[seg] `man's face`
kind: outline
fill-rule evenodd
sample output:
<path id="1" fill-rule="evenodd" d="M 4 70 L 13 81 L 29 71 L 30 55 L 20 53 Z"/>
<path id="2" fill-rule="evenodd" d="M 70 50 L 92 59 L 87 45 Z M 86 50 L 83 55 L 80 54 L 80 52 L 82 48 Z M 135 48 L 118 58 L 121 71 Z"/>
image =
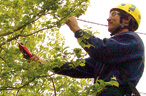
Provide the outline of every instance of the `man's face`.
<path id="1" fill-rule="evenodd" d="M 111 10 L 108 20 L 107 18 L 108 24 L 108 31 L 112 33 L 113 32 L 119 27 L 120 23 L 120 16 L 118 11 L 114 10 L 112 12 Z"/>

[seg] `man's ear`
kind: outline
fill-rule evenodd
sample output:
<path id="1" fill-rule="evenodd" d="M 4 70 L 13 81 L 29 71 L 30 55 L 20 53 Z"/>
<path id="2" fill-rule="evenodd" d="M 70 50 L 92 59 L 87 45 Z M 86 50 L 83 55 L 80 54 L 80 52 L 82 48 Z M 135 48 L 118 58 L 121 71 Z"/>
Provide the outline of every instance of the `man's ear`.
<path id="1" fill-rule="evenodd" d="M 132 17 L 126 17 L 128 18 L 124 18 L 122 21 L 124 26 L 129 26 L 129 25 L 131 18 Z"/>

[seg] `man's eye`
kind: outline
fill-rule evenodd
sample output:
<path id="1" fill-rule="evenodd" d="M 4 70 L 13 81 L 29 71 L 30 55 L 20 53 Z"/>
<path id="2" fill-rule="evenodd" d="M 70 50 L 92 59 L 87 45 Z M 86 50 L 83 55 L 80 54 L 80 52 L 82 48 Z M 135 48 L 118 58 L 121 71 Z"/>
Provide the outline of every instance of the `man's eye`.
<path id="1" fill-rule="evenodd" d="M 117 14 L 114 12 L 110 15 L 115 16 Z"/>
<path id="2" fill-rule="evenodd" d="M 111 17 L 113 17 L 117 15 L 118 15 L 119 12 L 115 11 L 112 11 L 110 14 Z"/>

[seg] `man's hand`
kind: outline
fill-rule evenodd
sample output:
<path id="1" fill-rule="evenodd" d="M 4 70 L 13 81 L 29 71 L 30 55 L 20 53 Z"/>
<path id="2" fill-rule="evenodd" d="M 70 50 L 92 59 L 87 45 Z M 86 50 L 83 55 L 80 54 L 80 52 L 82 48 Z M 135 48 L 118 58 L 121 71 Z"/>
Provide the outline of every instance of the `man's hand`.
<path id="1" fill-rule="evenodd" d="M 32 61 L 39 62 L 39 60 L 40 60 L 38 56 L 32 53 L 32 57 L 29 59 Z"/>
<path id="2" fill-rule="evenodd" d="M 28 60 L 31 61 L 33 61 L 41 63 L 45 62 L 49 62 L 46 60 L 40 59 L 38 56 L 32 53 L 32 57 Z"/>
<path id="3" fill-rule="evenodd" d="M 69 27 L 74 33 L 78 30 L 81 29 L 78 25 L 78 24 L 77 20 L 75 16 L 71 16 L 73 17 L 69 17 L 66 22 L 66 23 Z"/>

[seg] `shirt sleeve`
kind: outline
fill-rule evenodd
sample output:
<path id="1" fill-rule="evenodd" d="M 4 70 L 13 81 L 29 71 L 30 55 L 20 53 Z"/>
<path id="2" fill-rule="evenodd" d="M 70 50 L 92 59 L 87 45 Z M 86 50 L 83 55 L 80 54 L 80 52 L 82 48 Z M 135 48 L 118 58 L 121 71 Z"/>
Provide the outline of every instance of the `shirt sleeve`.
<path id="1" fill-rule="evenodd" d="M 91 58 L 89 57 L 90 58 L 86 58 L 85 61 L 86 61 L 85 66 L 80 66 L 80 65 L 74 68 L 72 68 L 68 65 L 72 64 L 72 62 L 68 62 L 61 67 L 59 68 L 57 67 L 53 69 L 55 73 L 65 75 L 76 78 L 94 78 L 94 70 L 96 62 Z"/>
<path id="2" fill-rule="evenodd" d="M 104 38 L 103 40 L 99 38 L 97 38 L 82 30 L 78 30 L 75 34 L 75 37 L 78 39 L 79 43 L 85 50 L 89 55 L 92 58 L 96 61 L 99 61 L 105 64 L 109 64 L 122 63 L 127 62 L 127 60 L 133 60 L 141 56 L 142 56 L 143 49 L 143 45 L 141 39 L 139 39 L 138 35 L 137 35 L 133 32 L 125 32 L 113 37 L 109 38 L 110 39 Z"/>

